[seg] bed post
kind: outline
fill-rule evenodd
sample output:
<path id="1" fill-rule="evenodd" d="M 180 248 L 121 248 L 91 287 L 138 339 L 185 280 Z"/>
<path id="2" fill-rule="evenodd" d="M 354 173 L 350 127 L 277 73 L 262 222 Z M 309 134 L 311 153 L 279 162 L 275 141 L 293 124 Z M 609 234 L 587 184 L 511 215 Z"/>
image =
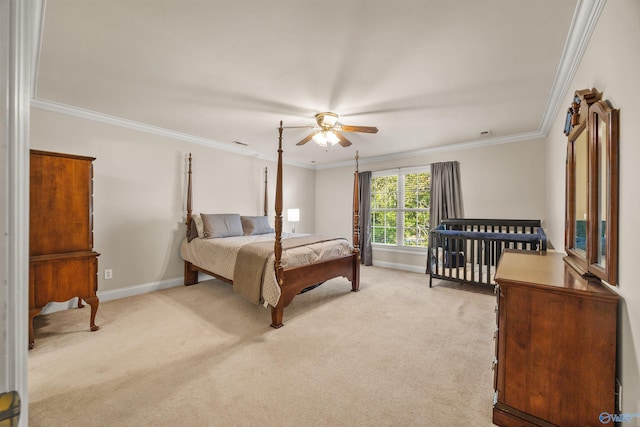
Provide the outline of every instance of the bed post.
<path id="1" fill-rule="evenodd" d="M 189 235 L 191 229 L 192 217 L 192 158 L 191 153 L 189 153 L 188 160 L 188 178 L 187 199 L 187 203 L 186 234 Z M 192 285 L 198 283 L 198 272 L 192 268 L 191 262 L 184 261 L 184 286 Z"/>
<path id="2" fill-rule="evenodd" d="M 359 197 L 360 193 L 359 188 L 359 163 L 358 165 L 359 155 L 357 150 L 355 160 L 356 162 L 354 175 L 353 200 L 353 245 L 354 263 L 353 268 L 352 291 L 356 293 L 359 289 L 360 261 L 360 246 L 359 217 Z"/>
<path id="3" fill-rule="evenodd" d="M 188 234 L 190 229 L 192 218 L 192 156 L 189 152 L 188 161 L 188 177 L 187 200 L 187 216 L 186 220 L 187 232 Z"/>
<path id="4" fill-rule="evenodd" d="M 277 166 L 276 185 L 275 208 L 275 232 L 274 255 L 275 256 L 274 267 L 276 275 L 276 279 L 279 286 L 283 285 L 283 269 L 281 265 L 282 249 L 281 237 L 282 233 L 282 210 L 283 206 L 282 193 L 282 144 L 283 122 L 281 121 L 278 129 L 279 133 L 278 161 Z M 282 321 L 284 308 L 282 300 L 278 302 L 277 307 L 271 307 L 272 315 L 272 321 L 271 326 L 274 328 L 279 328 L 283 326 Z"/>
<path id="5" fill-rule="evenodd" d="M 268 216 L 268 191 L 267 184 L 268 186 L 267 177 L 267 171 L 268 171 L 267 167 L 265 167 L 264 172 L 264 216 Z"/>

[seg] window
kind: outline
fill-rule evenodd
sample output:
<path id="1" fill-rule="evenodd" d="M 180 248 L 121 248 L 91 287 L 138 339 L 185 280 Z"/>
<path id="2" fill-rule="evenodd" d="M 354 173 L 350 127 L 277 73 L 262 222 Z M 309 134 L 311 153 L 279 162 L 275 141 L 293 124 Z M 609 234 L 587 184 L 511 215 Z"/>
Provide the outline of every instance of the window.
<path id="1" fill-rule="evenodd" d="M 428 167 L 410 168 L 373 173 L 371 181 L 371 243 L 407 247 L 428 247 L 430 193 L 431 175 Z"/>

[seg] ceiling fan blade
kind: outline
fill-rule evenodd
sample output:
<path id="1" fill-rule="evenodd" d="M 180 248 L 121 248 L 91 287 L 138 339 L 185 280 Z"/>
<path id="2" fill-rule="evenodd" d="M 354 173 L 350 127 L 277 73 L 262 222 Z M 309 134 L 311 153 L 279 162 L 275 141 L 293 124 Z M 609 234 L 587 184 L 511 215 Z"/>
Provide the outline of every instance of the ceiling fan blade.
<path id="1" fill-rule="evenodd" d="M 377 127 L 367 126 L 358 126 L 344 125 L 340 125 L 341 131 L 348 132 L 352 132 L 373 133 L 377 133 L 378 131 Z"/>
<path id="2" fill-rule="evenodd" d="M 343 147 L 347 147 L 351 145 L 352 145 L 352 143 L 344 137 L 341 133 L 334 131 L 334 134 L 338 137 L 339 141 L 339 144 Z"/>
<path id="3" fill-rule="evenodd" d="M 319 131 L 318 131 L 309 135 L 302 140 L 297 143 L 296 145 L 299 146 L 303 145 L 310 141 L 315 135 L 319 133 Z"/>

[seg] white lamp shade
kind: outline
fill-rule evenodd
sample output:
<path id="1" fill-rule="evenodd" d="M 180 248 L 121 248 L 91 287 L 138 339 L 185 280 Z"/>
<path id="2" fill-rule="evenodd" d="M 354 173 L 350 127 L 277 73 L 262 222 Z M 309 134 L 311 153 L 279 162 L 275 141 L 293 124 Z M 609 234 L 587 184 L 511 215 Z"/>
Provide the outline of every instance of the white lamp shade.
<path id="1" fill-rule="evenodd" d="M 288 221 L 293 222 L 298 222 L 300 219 L 300 210 L 296 208 L 294 209 L 288 209 L 287 212 L 287 217 Z"/>
<path id="2" fill-rule="evenodd" d="M 324 148 L 328 147 L 327 146 L 327 140 L 324 134 L 326 134 L 323 132 L 319 132 L 313 136 L 312 139 L 315 142 L 320 146 Z"/>
<path id="3" fill-rule="evenodd" d="M 332 147 L 340 141 L 338 137 L 334 132 L 330 131 L 323 131 L 315 134 L 311 139 L 320 146 L 324 148 L 328 147 L 330 143 Z"/>
<path id="4" fill-rule="evenodd" d="M 336 134 L 333 132 L 330 131 L 326 132 L 326 138 L 328 142 L 329 143 L 333 145 L 337 144 L 340 141 Z"/>

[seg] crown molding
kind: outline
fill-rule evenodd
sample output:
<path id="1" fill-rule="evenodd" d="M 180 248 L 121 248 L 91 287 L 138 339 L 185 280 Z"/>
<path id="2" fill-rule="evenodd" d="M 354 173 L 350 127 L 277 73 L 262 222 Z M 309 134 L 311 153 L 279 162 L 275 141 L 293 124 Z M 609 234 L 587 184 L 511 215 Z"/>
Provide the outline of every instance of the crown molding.
<path id="1" fill-rule="evenodd" d="M 204 145 L 208 147 L 269 161 L 276 162 L 277 158 L 276 153 L 272 156 L 268 156 L 246 148 L 184 133 L 127 119 L 96 112 L 86 109 L 55 102 L 34 97 L 31 101 L 31 107 L 37 108 L 43 110 L 71 116 L 133 130 L 146 133 L 197 144 Z M 314 167 L 299 162 L 283 161 L 286 164 L 309 169 L 314 169 Z"/>
<path id="2" fill-rule="evenodd" d="M 595 27 L 607 0 L 579 0 L 575 10 L 551 90 L 542 118 L 539 131 L 546 137 L 549 133 L 558 113 L 560 106 L 563 102 L 572 82 Z"/>
<path id="3" fill-rule="evenodd" d="M 225 151 L 275 162 L 277 161 L 276 156 L 266 156 L 253 150 L 163 128 L 114 116 L 108 115 L 77 107 L 33 97 L 31 101 L 32 107 L 48 111 L 143 132 L 192 143 L 199 144 Z M 368 164 L 425 155 L 434 153 L 451 151 L 525 141 L 547 137 L 542 132 L 538 131 L 493 138 L 459 143 L 391 154 L 382 156 L 360 158 L 360 164 Z M 319 170 L 337 168 L 352 165 L 352 160 L 348 161 L 310 165 L 305 163 L 282 160 L 286 164 L 307 169 Z"/>
<path id="4" fill-rule="evenodd" d="M 530 132 L 493 138 L 432 147 L 380 156 L 362 158 L 360 156 L 359 165 L 369 164 L 416 157 L 442 152 L 446 152 L 504 144 L 535 140 L 546 138 L 539 130 L 534 132 Z M 334 168 L 352 166 L 353 160 L 315 166 L 317 170 Z"/>

